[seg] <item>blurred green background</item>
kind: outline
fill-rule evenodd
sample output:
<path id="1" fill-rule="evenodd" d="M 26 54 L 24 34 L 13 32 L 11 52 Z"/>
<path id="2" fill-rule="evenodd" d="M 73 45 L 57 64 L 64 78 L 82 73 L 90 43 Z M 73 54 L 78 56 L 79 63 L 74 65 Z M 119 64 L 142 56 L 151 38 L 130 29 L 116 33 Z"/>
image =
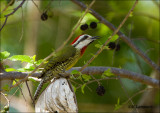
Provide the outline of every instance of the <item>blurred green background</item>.
<path id="1" fill-rule="evenodd" d="M 9 17 L 7 23 L 1 32 L 1 51 L 7 51 L 12 54 L 9 56 L 16 55 L 31 55 L 29 56 L 37 55 L 36 60 L 43 59 L 46 57 L 53 51 L 59 47 L 67 38 L 72 31 L 76 24 L 78 20 L 83 14 L 83 10 L 69 0 L 56 0 L 52 2 L 48 0 L 43 1 L 35 1 L 39 9 L 34 5 L 32 1 L 28 1 L 24 4 L 22 10 L 21 8 L 13 15 Z M 159 13 L 159 7 L 156 6 L 157 1 L 139 1 L 134 11 L 127 20 L 123 26 L 120 31 L 121 31 L 132 40 L 134 44 L 138 47 L 151 58 L 154 62 L 158 64 L 159 58 Z M 120 99 L 120 105 L 127 101 L 129 99 L 126 94 L 122 87 L 119 80 L 105 80 L 100 82 L 105 88 L 106 92 L 104 96 L 98 96 L 96 93 L 96 89 L 99 85 L 95 82 L 87 86 L 93 90 L 91 92 L 86 86 L 83 94 L 79 88 L 76 93 L 79 109 L 80 112 L 109 112 L 132 111 L 127 106 L 132 104 L 129 102 L 116 111 L 114 111 L 118 98 Z M 104 50 L 89 66 L 103 66 L 116 67 L 147 75 L 150 76 L 154 72 L 150 66 L 140 57 L 122 40 L 118 38 L 118 42 L 120 45 L 120 51 L 108 50 Z M 121 1 L 109 0 L 97 0 L 95 4 L 91 7 L 93 9 L 105 18 L 117 28 L 131 8 L 135 1 L 127 1 L 119 0 Z M 81 23 L 81 25 L 86 24 L 90 25 L 91 22 L 97 22 L 98 27 L 94 29 L 90 28 L 84 31 L 81 30 L 79 26 L 74 35 L 68 44 L 72 42 L 73 39 L 79 35 L 84 34 L 88 34 L 94 36 L 102 36 L 98 41 L 96 41 L 88 47 L 84 55 L 78 62 L 75 66 L 83 66 L 92 56 L 98 49 L 94 46 L 97 44 L 103 44 L 112 33 L 110 29 L 100 22 L 90 14 L 87 14 Z M 147 86 L 128 79 L 121 79 L 124 86 L 130 97 L 136 93 L 146 88 Z M 19 68 L 25 66 L 18 62 L 13 62 L 9 60 L 5 60 L 3 65 L 8 65 L 13 68 Z M 8 7 L 8 8 L 5 12 L 1 13 L 1 26 L 3 23 L 5 18 L 2 16 L 12 11 L 13 8 L 17 6 L 20 2 L 15 1 L 13 5 Z M 132 99 L 136 106 L 142 98 L 143 96 L 143 92 Z M 41 20 L 41 15 L 46 11 L 47 11 L 48 18 L 45 22 Z M 158 99 L 157 92 L 156 93 L 152 99 L 155 100 L 153 106 L 159 105 Z M 1 11 L 6 7 L 7 1 L 1 1 Z M 19 90 L 16 94 L 16 97 L 23 99 Z M 35 84 L 31 84 L 32 94 L 36 88 Z M 82 2 L 89 5 L 91 1 L 89 0 L 86 1 L 82 0 Z M 12 94 L 17 89 L 15 88 L 9 93 Z M 28 95 L 27 89 L 23 94 Z M 95 77 L 100 78 L 100 74 Z M 115 39 L 119 37 L 116 35 Z"/>

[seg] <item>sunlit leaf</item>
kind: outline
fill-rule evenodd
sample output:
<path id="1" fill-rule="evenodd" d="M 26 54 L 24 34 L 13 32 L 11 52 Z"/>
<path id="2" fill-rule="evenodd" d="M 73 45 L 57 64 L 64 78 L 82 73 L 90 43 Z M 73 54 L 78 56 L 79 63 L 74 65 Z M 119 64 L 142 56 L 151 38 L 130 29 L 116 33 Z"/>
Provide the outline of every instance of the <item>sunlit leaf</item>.
<path id="1" fill-rule="evenodd" d="M 26 62 L 33 63 L 33 59 L 29 56 L 25 55 L 15 55 L 13 56 L 7 59 L 9 59 L 13 61 L 17 61 Z"/>
<path id="2" fill-rule="evenodd" d="M 70 74 L 74 75 L 75 74 L 81 75 L 81 72 L 80 72 L 76 70 L 72 70 Z"/>
<path id="3" fill-rule="evenodd" d="M 103 73 L 101 77 L 102 78 L 106 78 L 106 77 Z"/>
<path id="4" fill-rule="evenodd" d="M 39 59 L 41 60 L 35 61 L 36 66 L 37 65 L 40 65 L 42 63 L 43 59 Z"/>
<path id="5" fill-rule="evenodd" d="M 30 68 L 23 68 L 27 71 L 32 71 L 36 68 L 33 66 L 28 67 Z"/>
<path id="6" fill-rule="evenodd" d="M 15 85 L 16 83 L 15 79 L 12 83 L 12 85 Z"/>
<path id="7" fill-rule="evenodd" d="M 116 105 L 115 103 L 115 107 L 114 110 L 116 110 L 121 109 L 119 108 L 123 106 L 121 105 L 120 104 L 120 98 L 118 98 L 117 103 Z"/>
<path id="8" fill-rule="evenodd" d="M 35 54 L 32 58 L 34 62 L 36 58 L 36 55 Z"/>
<path id="9" fill-rule="evenodd" d="M 96 49 L 97 48 L 101 48 L 103 46 L 100 44 L 95 44 Z"/>
<path id="10" fill-rule="evenodd" d="M 114 76 L 114 74 L 112 73 L 110 68 L 108 69 L 105 71 L 104 71 L 103 75 L 108 76 Z"/>
<path id="11" fill-rule="evenodd" d="M 131 12 L 129 16 L 130 17 L 134 16 L 133 15 L 133 12 Z"/>
<path id="12" fill-rule="evenodd" d="M 81 80 L 81 82 L 82 80 L 83 82 L 82 77 L 81 75 L 76 78 L 80 80 Z"/>
<path id="13" fill-rule="evenodd" d="M 82 75 L 82 79 L 83 77 L 84 81 L 89 81 L 91 78 L 89 75 L 83 74 Z"/>
<path id="14" fill-rule="evenodd" d="M 20 68 L 16 70 L 19 72 L 25 72 L 27 70 L 24 68 Z"/>
<path id="15" fill-rule="evenodd" d="M 84 89 L 86 85 L 87 84 L 83 84 L 81 88 L 82 93 L 84 94 Z"/>
<path id="16" fill-rule="evenodd" d="M 2 51 L 4 52 L 0 52 L 0 60 L 1 60 L 5 59 L 9 57 L 10 53 L 6 51 Z"/>
<path id="17" fill-rule="evenodd" d="M 36 83 L 37 81 L 32 77 L 28 77 L 28 80 L 33 82 Z"/>
<path id="18" fill-rule="evenodd" d="M 8 84 L 5 84 L 2 88 L 3 90 L 8 91 L 10 90 L 8 89 L 10 89 Z"/>
<path id="19" fill-rule="evenodd" d="M 17 71 L 16 69 L 12 68 L 6 68 L 5 70 L 6 72 Z"/>

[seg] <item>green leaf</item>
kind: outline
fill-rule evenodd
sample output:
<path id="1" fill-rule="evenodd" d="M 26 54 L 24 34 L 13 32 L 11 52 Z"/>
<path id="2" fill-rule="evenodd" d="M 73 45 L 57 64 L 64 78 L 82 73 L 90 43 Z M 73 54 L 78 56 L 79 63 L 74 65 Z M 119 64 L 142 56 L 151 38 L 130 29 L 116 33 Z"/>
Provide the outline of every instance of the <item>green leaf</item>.
<path id="1" fill-rule="evenodd" d="M 104 72 L 102 75 L 109 76 L 114 76 L 114 74 L 112 73 L 110 68 L 105 71 Z"/>
<path id="2" fill-rule="evenodd" d="M 108 46 L 103 46 L 105 47 L 103 48 L 108 50 L 109 49 Z"/>
<path id="3" fill-rule="evenodd" d="M 24 69 L 27 71 L 33 71 L 35 68 L 33 64 L 31 63 L 27 63 L 27 64 Z"/>
<path id="4" fill-rule="evenodd" d="M 40 65 L 42 63 L 43 59 L 39 59 L 41 60 L 35 61 L 36 66 L 37 65 Z"/>
<path id="5" fill-rule="evenodd" d="M 103 73 L 101 77 L 103 80 L 103 78 L 107 78 L 106 77 Z"/>
<path id="6" fill-rule="evenodd" d="M 131 12 L 129 16 L 129 17 L 133 17 L 133 12 Z"/>
<path id="7" fill-rule="evenodd" d="M 35 54 L 32 58 L 35 63 L 36 56 Z"/>
<path id="8" fill-rule="evenodd" d="M 32 71 L 36 68 L 35 67 L 31 66 L 28 68 L 23 68 L 27 71 Z"/>
<path id="9" fill-rule="evenodd" d="M 15 55 L 13 56 L 7 59 L 9 59 L 13 61 L 19 61 L 24 62 L 33 63 L 33 59 L 29 56 L 25 55 Z"/>
<path id="10" fill-rule="evenodd" d="M 75 74 L 81 75 L 81 72 L 80 72 L 76 70 L 72 70 L 70 74 L 74 75 Z"/>
<path id="11" fill-rule="evenodd" d="M 82 75 L 82 79 L 83 77 L 84 81 L 89 81 L 91 78 L 89 75 L 83 74 Z"/>
<path id="12" fill-rule="evenodd" d="M 120 37 L 118 35 L 114 35 L 109 42 L 114 42 Z"/>
<path id="13" fill-rule="evenodd" d="M 120 98 L 118 98 L 117 103 L 116 105 L 115 103 L 115 107 L 114 110 L 116 110 L 121 109 L 119 108 L 123 106 L 121 105 L 120 104 Z"/>
<path id="14" fill-rule="evenodd" d="M 12 85 L 15 85 L 16 83 L 15 79 L 12 83 Z"/>
<path id="15" fill-rule="evenodd" d="M 84 89 L 86 85 L 86 83 L 82 85 L 81 90 L 84 95 Z"/>
<path id="16" fill-rule="evenodd" d="M 10 90 L 8 89 L 10 89 L 8 84 L 5 84 L 2 88 L 3 90 L 8 91 Z"/>
<path id="17" fill-rule="evenodd" d="M 97 48 L 101 48 L 103 46 L 100 44 L 95 44 L 96 49 Z"/>
<path id="18" fill-rule="evenodd" d="M 16 70 L 19 72 L 25 72 L 27 70 L 24 68 L 20 68 Z"/>
<path id="19" fill-rule="evenodd" d="M 5 59 L 9 57 L 10 53 L 6 51 L 2 51 L 4 52 L 0 52 L 0 60 L 1 60 Z"/>
<path id="20" fill-rule="evenodd" d="M 5 70 L 6 68 L 10 68 L 9 67 L 8 65 L 4 65 Z"/>
<path id="21" fill-rule="evenodd" d="M 5 70 L 6 72 L 17 71 L 16 69 L 12 68 L 6 68 Z"/>
<path id="22" fill-rule="evenodd" d="M 83 82 L 82 77 L 81 75 L 76 78 L 80 80 L 81 80 L 81 82 L 82 80 Z"/>
<path id="23" fill-rule="evenodd" d="M 36 83 L 37 81 L 32 77 L 28 77 L 28 80 L 33 82 Z"/>

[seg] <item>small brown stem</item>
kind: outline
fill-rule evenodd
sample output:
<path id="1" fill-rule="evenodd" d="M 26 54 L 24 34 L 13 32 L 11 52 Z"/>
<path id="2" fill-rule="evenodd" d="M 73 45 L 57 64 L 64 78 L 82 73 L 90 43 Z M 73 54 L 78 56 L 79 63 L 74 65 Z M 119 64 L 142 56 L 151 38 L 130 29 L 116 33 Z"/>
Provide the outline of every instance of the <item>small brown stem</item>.
<path id="1" fill-rule="evenodd" d="M 26 0 L 23 0 L 20 5 L 19 5 L 15 8 L 14 8 L 12 12 L 4 16 L 6 17 L 5 21 L 0 29 L 0 33 L 7 22 L 9 16 L 13 15 L 21 6 L 22 8 L 22 6 Z"/>

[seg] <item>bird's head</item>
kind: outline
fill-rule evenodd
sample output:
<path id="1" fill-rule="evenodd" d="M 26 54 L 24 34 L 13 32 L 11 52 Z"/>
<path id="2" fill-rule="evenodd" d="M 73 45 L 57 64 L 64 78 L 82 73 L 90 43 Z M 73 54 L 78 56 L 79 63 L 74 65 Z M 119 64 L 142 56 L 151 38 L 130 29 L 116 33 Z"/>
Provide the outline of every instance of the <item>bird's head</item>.
<path id="1" fill-rule="evenodd" d="M 81 54 L 82 56 L 84 52 L 89 44 L 91 44 L 94 40 L 98 39 L 99 36 L 93 36 L 93 37 L 89 35 L 86 34 L 82 35 L 81 35 L 74 39 L 74 41 L 70 44 L 77 49 L 81 50 Z"/>

